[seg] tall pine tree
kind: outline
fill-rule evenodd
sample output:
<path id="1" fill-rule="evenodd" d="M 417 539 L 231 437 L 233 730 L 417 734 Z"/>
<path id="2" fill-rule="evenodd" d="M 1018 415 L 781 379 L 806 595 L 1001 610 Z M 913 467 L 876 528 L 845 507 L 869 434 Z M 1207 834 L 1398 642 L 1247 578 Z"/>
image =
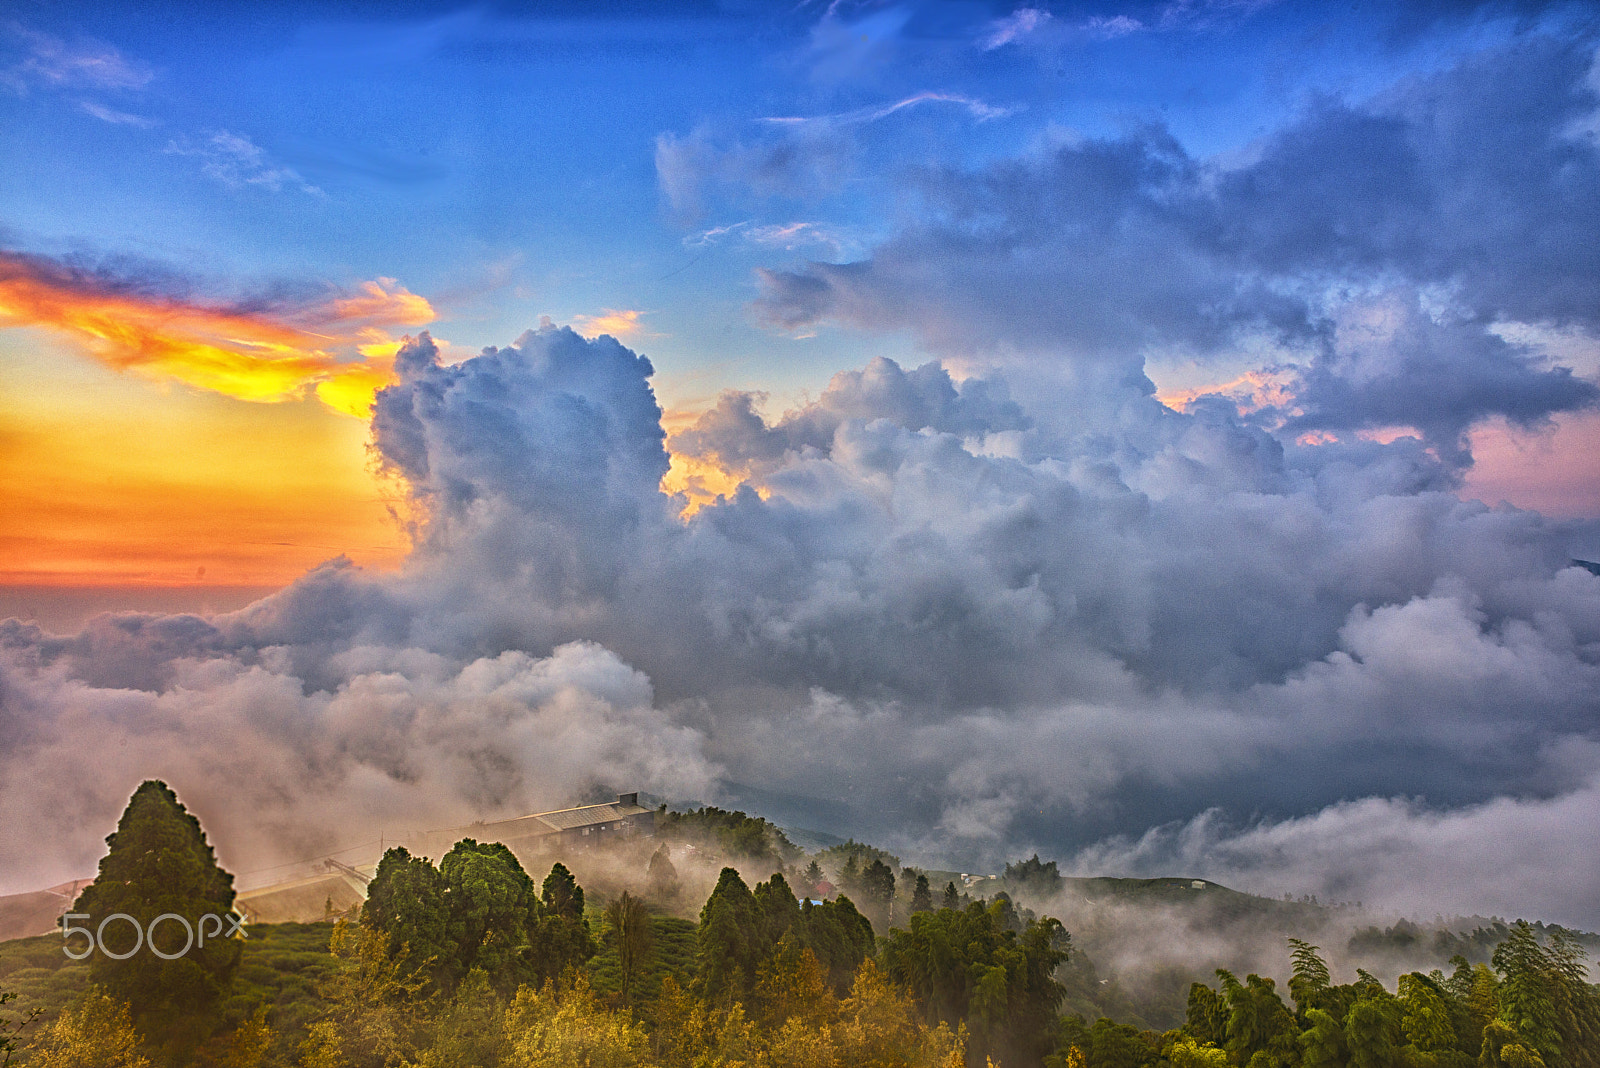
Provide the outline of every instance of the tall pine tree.
<path id="1" fill-rule="evenodd" d="M 100 862 L 97 878 L 80 894 L 72 912 L 88 917 L 73 924 L 101 934 L 90 964 L 90 978 L 114 998 L 128 1003 L 136 1026 L 147 1035 L 163 1037 L 176 1050 L 201 1042 L 215 1025 L 213 1009 L 229 989 L 241 955 L 241 942 L 220 936 L 234 925 L 221 919 L 231 912 L 235 896 L 232 875 L 221 869 L 199 823 L 164 782 L 148 780 L 136 789 L 114 832 L 106 840 L 110 851 Z M 127 919 L 108 920 L 119 912 L 137 922 L 141 937 Z M 152 921 L 171 913 L 189 924 L 166 918 L 152 928 Z"/>

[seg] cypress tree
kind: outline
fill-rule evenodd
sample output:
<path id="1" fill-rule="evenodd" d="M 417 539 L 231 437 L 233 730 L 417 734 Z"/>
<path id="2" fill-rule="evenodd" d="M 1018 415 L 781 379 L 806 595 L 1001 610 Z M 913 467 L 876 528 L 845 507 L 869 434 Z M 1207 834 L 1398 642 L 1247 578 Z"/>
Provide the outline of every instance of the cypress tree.
<path id="1" fill-rule="evenodd" d="M 238 939 L 220 937 L 234 926 L 225 918 L 234 904 L 233 876 L 219 867 L 199 823 L 164 782 L 148 780 L 136 789 L 115 830 L 106 840 L 110 851 L 100 862 L 97 878 L 80 895 L 72 911 L 88 917 L 73 924 L 100 933 L 99 946 L 91 958 L 90 977 L 114 998 L 128 1003 L 135 1025 L 147 1035 L 167 1037 L 170 1049 L 192 1048 L 213 1029 L 212 1010 L 229 989 L 243 949 Z M 187 950 L 184 923 L 166 918 L 152 930 L 152 921 L 169 914 L 183 918 L 195 940 Z M 119 913 L 132 918 L 143 938 L 126 919 L 108 920 Z"/>

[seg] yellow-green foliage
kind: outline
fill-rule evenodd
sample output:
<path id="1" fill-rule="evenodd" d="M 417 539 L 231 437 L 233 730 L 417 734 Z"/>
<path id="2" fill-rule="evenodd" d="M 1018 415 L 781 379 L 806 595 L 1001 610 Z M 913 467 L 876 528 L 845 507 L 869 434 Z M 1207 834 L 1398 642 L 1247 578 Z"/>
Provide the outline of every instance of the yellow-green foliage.
<path id="1" fill-rule="evenodd" d="M 504 1063 L 509 1068 L 568 1068 L 580 1065 L 590 1068 L 633 1068 L 647 1063 L 648 1042 L 644 1033 L 625 1013 L 605 1010 L 598 1005 L 586 981 L 580 978 L 574 984 L 558 992 L 551 982 L 538 991 L 526 986 L 519 991 L 506 1014 L 505 1029 L 510 1051 Z"/>
<path id="2" fill-rule="evenodd" d="M 1168 1052 L 1168 1057 L 1173 1068 L 1228 1068 L 1229 1062 L 1227 1052 L 1213 1045 L 1197 1043 L 1195 1039 L 1186 1036 L 1173 1044 Z"/>
<path id="3" fill-rule="evenodd" d="M 149 1068 L 150 1062 L 139 1050 L 139 1037 L 133 1026 L 128 1006 L 112 998 L 99 988 L 92 988 L 81 1003 L 64 1011 L 34 1043 L 27 1064 L 32 1068 Z"/>
<path id="4" fill-rule="evenodd" d="M 264 1004 L 236 1029 L 229 1042 L 227 1052 L 222 1062 L 222 1068 L 260 1068 L 276 1037 L 274 1032 L 267 1022 L 268 1009 Z"/>

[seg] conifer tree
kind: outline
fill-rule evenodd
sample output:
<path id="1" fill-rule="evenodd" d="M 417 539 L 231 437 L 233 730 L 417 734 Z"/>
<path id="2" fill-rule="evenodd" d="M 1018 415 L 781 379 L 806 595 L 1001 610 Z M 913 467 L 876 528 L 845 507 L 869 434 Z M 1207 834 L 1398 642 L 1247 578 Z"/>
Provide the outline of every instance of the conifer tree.
<path id="1" fill-rule="evenodd" d="M 101 860 L 96 880 L 81 893 L 72 911 L 87 918 L 76 924 L 97 932 L 99 945 L 90 961 L 90 977 L 114 999 L 128 1004 L 134 1024 L 147 1035 L 161 1035 L 175 1049 L 193 1048 L 215 1025 L 211 1011 L 229 989 L 243 949 L 238 939 L 221 937 L 234 926 L 223 918 L 233 910 L 233 876 L 221 869 L 199 823 L 164 782 L 149 780 L 138 786 L 108 842 L 109 853 Z M 185 950 L 185 921 L 194 943 Z M 180 917 L 156 924 L 151 922 L 169 914 Z M 108 919 L 120 913 L 134 921 Z M 113 958 L 131 950 L 136 950 L 122 960 Z"/>
<path id="2" fill-rule="evenodd" d="M 824 876 L 820 865 L 816 859 L 812 859 L 807 866 L 802 877 L 803 896 L 809 899 L 814 899 L 819 896 L 818 889 L 824 880 Z"/>
<path id="3" fill-rule="evenodd" d="M 754 896 L 735 868 L 725 867 L 721 871 L 717 885 L 703 907 L 700 918 L 697 984 L 701 995 L 712 1004 L 730 1003 L 744 998 L 752 988 L 755 972 L 759 922 Z"/>
<path id="4" fill-rule="evenodd" d="M 893 921 L 893 900 L 896 880 L 892 870 L 882 860 L 874 858 L 862 871 L 860 879 L 862 895 L 870 917 L 874 920 L 874 926 L 887 930 Z"/>
<path id="5" fill-rule="evenodd" d="M 387 953 L 392 958 L 402 958 L 408 972 L 424 970 L 436 989 L 449 989 L 457 972 L 456 950 L 459 940 L 452 937 L 451 907 L 443 875 L 424 857 L 414 857 L 401 846 L 386 851 L 367 890 L 367 899 L 359 914 L 361 926 L 387 934 Z"/>
<path id="6" fill-rule="evenodd" d="M 670 850 L 666 844 L 662 844 L 652 855 L 648 863 L 647 876 L 649 893 L 652 898 L 664 901 L 671 901 L 677 898 L 681 889 L 676 869 L 670 858 Z"/>
<path id="7" fill-rule="evenodd" d="M 933 907 L 932 896 L 928 880 L 926 874 L 918 873 L 916 879 L 911 901 L 911 912 L 914 914 L 919 912 L 932 911 Z"/>
<path id="8" fill-rule="evenodd" d="M 570 967 L 580 967 L 597 953 L 597 946 L 584 913 L 585 905 L 584 891 L 564 864 L 554 864 L 541 886 L 542 909 L 536 928 L 530 932 L 530 955 L 535 963 L 538 980 L 557 979 Z"/>

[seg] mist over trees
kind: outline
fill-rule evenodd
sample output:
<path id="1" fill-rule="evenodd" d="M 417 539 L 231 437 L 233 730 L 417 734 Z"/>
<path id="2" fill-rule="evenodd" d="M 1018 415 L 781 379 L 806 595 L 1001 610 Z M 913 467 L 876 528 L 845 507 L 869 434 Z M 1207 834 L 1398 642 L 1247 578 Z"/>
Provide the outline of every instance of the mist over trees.
<path id="1" fill-rule="evenodd" d="M 1285 979 L 1223 967 L 1188 985 L 1168 1024 L 1152 1027 L 1138 1013 L 1163 1011 L 1158 1001 L 1135 1002 L 1097 967 L 1047 905 L 1107 883 L 1119 891 L 1212 902 L 1211 924 L 1248 912 L 1311 923 L 1319 909 L 1175 881 L 1067 880 L 1038 856 L 1009 864 L 986 897 L 961 892 L 949 878 L 935 902 L 934 880 L 883 851 L 855 841 L 807 857 L 770 824 L 742 813 L 701 810 L 664 823 L 666 835 L 553 861 L 537 883 L 506 845 L 464 838 L 435 862 L 394 847 L 381 858 L 359 918 L 330 925 L 278 925 L 226 940 L 207 985 L 166 987 L 160 958 L 138 953 L 80 964 L 78 993 L 52 1006 L 30 1035 L 16 1037 L 29 1016 L 8 1015 L 0 1032 L 21 1065 L 42 1068 L 555 1068 L 581 1064 L 647 1068 L 1340 1068 L 1600 1068 L 1600 988 L 1590 984 L 1584 944 L 1562 927 L 1500 922 L 1451 939 L 1421 939 L 1415 924 L 1355 931 L 1350 946 L 1464 949 L 1442 968 L 1404 971 L 1388 983 L 1361 968 L 1344 984 L 1318 944 L 1292 936 L 1274 952 Z M 97 923 L 103 906 L 135 915 L 188 914 L 232 903 L 232 878 L 216 866 L 199 825 L 162 783 L 145 783 L 130 800 L 98 879 L 77 903 Z M 831 875 L 875 898 L 877 925 L 846 891 L 813 898 Z M 30 981 L 30 969 L 8 970 L 0 946 L 0 984 Z M 682 896 L 700 884 L 711 887 L 690 920 Z M 769 873 L 752 885 L 740 869 Z M 1101 931 L 1096 953 L 1115 948 Z"/>

